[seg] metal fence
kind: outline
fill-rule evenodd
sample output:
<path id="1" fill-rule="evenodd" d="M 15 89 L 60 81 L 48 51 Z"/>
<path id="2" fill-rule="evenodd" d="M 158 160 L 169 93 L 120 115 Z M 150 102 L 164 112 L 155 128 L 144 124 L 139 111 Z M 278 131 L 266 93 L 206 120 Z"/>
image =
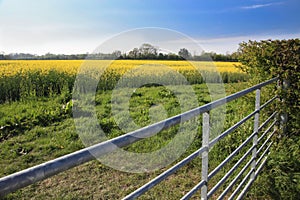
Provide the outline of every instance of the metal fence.
<path id="1" fill-rule="evenodd" d="M 260 100 L 261 88 L 272 83 L 276 82 L 278 78 L 274 78 L 249 88 L 223 98 L 183 113 L 151 125 L 112 139 L 58 158 L 7 176 L 0 179 L 0 196 L 4 195 L 26 186 L 54 175 L 71 168 L 92 160 L 96 157 L 106 154 L 113 151 L 118 147 L 124 147 L 140 140 L 151 136 L 157 134 L 157 127 L 165 129 L 175 125 L 189 120 L 201 114 L 203 115 L 202 138 L 202 147 L 191 154 L 161 174 L 128 195 L 123 199 L 133 199 L 141 195 L 165 179 L 179 169 L 197 157 L 201 156 L 202 160 L 202 170 L 201 181 L 182 197 L 182 199 L 188 199 L 199 190 L 201 190 L 201 199 L 208 199 L 223 185 L 234 172 L 238 173 L 236 174 L 224 190 L 218 193 L 219 195 L 218 199 L 222 199 L 226 196 L 230 195 L 229 199 L 235 198 L 240 199 L 244 196 L 266 162 L 269 151 L 272 144 L 271 138 L 276 131 L 275 125 L 276 123 L 276 110 L 271 114 L 266 121 L 259 125 L 259 119 L 260 111 L 274 101 L 278 97 L 274 96 L 262 105 Z M 215 138 L 209 142 L 210 128 L 210 111 L 218 107 L 255 91 L 256 92 L 255 105 L 254 111 Z M 247 121 L 254 116 L 254 131 L 247 139 L 213 170 L 209 174 L 208 169 L 208 161 L 209 151 L 215 144 Z M 226 174 L 221 179 L 218 183 L 212 186 L 210 190 L 208 188 L 208 182 L 231 160 L 243 149 L 243 151 L 252 140 L 252 144 L 242 156 Z M 251 153 L 251 159 L 243 166 L 241 165 Z M 262 131 L 265 127 L 265 131 L 258 138 L 258 133 Z M 236 171 L 240 168 L 243 168 L 238 172 Z M 239 178 L 243 180 L 238 182 Z"/>

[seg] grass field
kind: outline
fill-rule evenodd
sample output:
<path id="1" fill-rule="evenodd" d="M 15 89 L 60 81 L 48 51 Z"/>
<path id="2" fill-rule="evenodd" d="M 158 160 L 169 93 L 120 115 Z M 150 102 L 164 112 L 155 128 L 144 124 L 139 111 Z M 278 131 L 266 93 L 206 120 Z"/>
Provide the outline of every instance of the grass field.
<path id="1" fill-rule="evenodd" d="M 72 88 L 74 80 L 74 73 L 83 61 L 7 61 L 1 61 L 0 70 L 0 87 L 6 87 L 17 88 L 15 93 L 2 93 L 1 96 L 7 94 L 0 105 L 0 157 L 0 178 L 7 175 L 80 149 L 85 147 L 76 131 L 71 111 L 66 110 L 66 106 L 72 97 Z M 85 199 L 89 198 L 98 199 L 119 199 L 160 173 L 168 167 L 154 172 L 140 174 L 121 172 L 107 167 L 95 160 L 20 190 L 5 197 L 7 199 Z M 166 112 L 159 117 L 168 117 L 180 113 L 181 109 L 175 96 L 163 86 L 154 85 L 140 88 L 131 96 L 129 108 L 130 114 L 136 123 L 142 126 L 152 123 L 149 114 L 154 104 L 161 104 Z M 199 158 L 195 160 L 144 195 L 141 199 L 178 199 L 200 181 L 201 162 Z M 96 109 L 99 123 L 109 138 L 124 134 L 118 127 L 113 117 L 111 108 L 112 92 L 110 88 L 102 88 L 98 86 L 98 91 L 95 97 Z M 216 167 L 220 160 L 224 159 L 252 129 L 252 125 L 246 123 L 233 134 L 223 140 L 210 154 L 210 169 Z M 253 95 L 248 96 L 230 103 L 226 107 L 226 119 L 224 129 L 232 125 L 243 117 L 250 113 L 254 106 L 249 100 Z M 165 145 L 173 138 L 177 131 L 175 127 L 134 145 L 126 150 L 136 152 L 150 152 Z M 212 101 L 206 84 L 194 82 L 192 86 L 200 106 Z M 248 83 L 235 80 L 224 85 L 227 95 L 248 87 Z M 236 74 L 247 79 L 242 73 L 232 67 L 233 63 L 217 63 L 217 69 L 224 70 L 220 73 Z M 199 126 L 195 139 L 181 158 L 189 154 L 201 146 L 201 126 Z M 191 73 L 192 69 L 188 69 L 182 62 L 164 61 L 178 70 L 182 70 L 194 78 L 200 75 Z M 110 82 L 111 87 L 115 85 L 118 78 L 113 81 L 112 76 L 120 77 L 121 71 L 118 67 L 110 72 L 109 78 L 102 79 Z M 135 63 L 139 65 L 145 61 L 116 61 L 123 64 L 121 68 L 127 64 L 131 66 Z M 216 182 L 224 172 L 223 170 L 212 182 Z M 19 84 L 14 85 L 13 80 L 20 80 Z M 250 193 L 256 197 L 263 194 Z M 204 62 L 195 64 L 204 66 Z M 19 98 L 11 98 L 18 94 Z M 199 199 L 199 193 L 194 197 Z"/>

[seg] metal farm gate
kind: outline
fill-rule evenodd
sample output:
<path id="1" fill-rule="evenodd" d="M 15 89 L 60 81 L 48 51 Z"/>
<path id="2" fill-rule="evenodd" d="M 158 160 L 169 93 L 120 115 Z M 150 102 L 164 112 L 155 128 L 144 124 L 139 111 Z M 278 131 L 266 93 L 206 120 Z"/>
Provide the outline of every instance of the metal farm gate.
<path id="1" fill-rule="evenodd" d="M 193 118 L 202 114 L 203 115 L 202 140 L 202 147 L 168 169 L 161 174 L 128 195 L 123 199 L 133 199 L 138 197 L 165 179 L 179 169 L 197 157 L 201 156 L 202 160 L 202 172 L 201 181 L 182 197 L 182 199 L 189 199 L 196 191 L 201 190 L 201 199 L 209 199 L 239 167 L 242 168 L 227 186 L 221 193 L 218 199 L 222 199 L 227 195 L 231 195 L 228 199 L 241 199 L 245 194 L 260 172 L 267 160 L 270 148 L 272 144 L 271 138 L 277 130 L 275 125 L 277 122 L 277 112 L 275 111 L 261 124 L 259 124 L 259 118 L 260 112 L 277 98 L 277 95 L 262 104 L 260 98 L 261 92 L 261 88 L 277 81 L 278 77 L 272 79 L 249 88 L 223 98 L 159 122 L 129 133 L 95 145 L 58 158 L 7 176 L 0 179 L 0 196 L 4 195 L 26 186 L 74 167 L 95 159 L 94 155 L 100 156 L 106 154 L 115 150 L 116 146 L 121 147 L 127 146 L 142 139 L 156 134 L 157 127 L 165 129 Z M 211 141 L 209 141 L 210 129 L 210 111 L 229 102 L 244 96 L 252 92 L 256 93 L 255 107 L 250 114 L 219 135 Z M 225 159 L 214 169 L 208 174 L 208 162 L 209 150 L 223 138 L 231 133 L 254 116 L 253 126 L 255 130 Z M 246 152 L 222 178 L 219 182 L 214 185 L 208 190 L 208 183 L 224 166 L 227 163 L 235 157 L 242 149 Z M 242 167 L 241 163 L 251 156 L 250 160 Z M 246 145 L 252 142 L 251 148 L 245 150 Z M 233 186 L 236 187 L 232 192 Z M 265 131 L 261 130 L 266 127 Z"/>

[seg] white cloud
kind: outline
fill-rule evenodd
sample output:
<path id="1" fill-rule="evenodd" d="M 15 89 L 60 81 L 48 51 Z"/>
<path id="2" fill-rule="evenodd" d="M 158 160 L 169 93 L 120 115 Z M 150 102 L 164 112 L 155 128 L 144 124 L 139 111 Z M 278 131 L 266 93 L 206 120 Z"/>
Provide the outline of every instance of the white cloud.
<path id="1" fill-rule="evenodd" d="M 253 5 L 240 7 L 240 9 L 250 10 L 251 9 L 256 9 L 266 7 L 274 6 L 279 5 L 281 5 L 285 2 L 276 2 L 272 3 L 262 4 L 257 4 Z"/>

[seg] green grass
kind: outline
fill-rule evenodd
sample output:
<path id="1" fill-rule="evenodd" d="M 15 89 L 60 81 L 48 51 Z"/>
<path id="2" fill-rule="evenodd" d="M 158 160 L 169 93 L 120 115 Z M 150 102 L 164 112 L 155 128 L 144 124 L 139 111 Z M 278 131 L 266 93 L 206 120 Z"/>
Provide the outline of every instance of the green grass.
<path id="1" fill-rule="evenodd" d="M 64 107 L 69 97 L 59 96 L 54 98 L 30 99 L 26 101 L 19 101 L 11 103 L 1 104 L 0 126 L 5 127 L 11 126 L 5 133 L 1 129 L 0 157 L 0 177 L 4 176 L 78 150 L 84 147 L 75 129 L 74 122 L 69 113 L 66 113 Z M 138 174 L 121 172 L 107 167 L 97 161 L 93 161 L 64 172 L 45 180 L 24 188 L 6 196 L 6 199 L 82 199 L 90 198 L 101 199 L 119 199 L 125 196 L 169 167 L 154 172 Z M 161 86 L 145 87 L 137 89 L 130 99 L 130 115 L 136 124 L 141 127 L 152 123 L 157 120 L 178 114 L 187 108 L 181 108 L 175 95 L 169 90 Z M 164 181 L 141 197 L 141 199 L 177 199 L 181 197 L 201 180 L 201 160 L 197 158 Z M 95 98 L 98 122 L 105 131 L 107 137 L 112 138 L 124 133 L 118 126 L 111 112 L 111 91 L 101 91 Z M 252 126 L 251 122 L 244 125 L 217 145 L 210 153 L 210 170 L 217 166 L 241 141 L 245 136 L 251 132 Z M 150 152 L 165 146 L 175 135 L 177 131 L 176 127 L 160 133 L 130 146 L 126 150 L 134 152 Z M 252 94 L 227 104 L 227 110 L 225 128 L 230 126 L 251 112 L 254 105 L 248 102 L 253 96 Z M 208 90 L 204 84 L 193 85 L 200 106 L 210 102 Z M 188 155 L 201 146 L 201 126 L 199 126 L 197 133 L 193 142 L 181 158 Z M 227 95 L 247 87 L 247 83 L 236 83 L 234 84 L 225 84 Z M 215 183 L 226 171 L 222 171 L 210 183 Z M 194 196 L 199 199 L 199 192 Z M 157 117 L 151 118 L 151 113 Z M 227 168 L 234 163 L 230 162 Z M 165 112 L 159 111 L 165 108 Z M 120 103 L 120 107 L 125 106 Z M 155 110 L 156 105 L 159 109 Z"/>

